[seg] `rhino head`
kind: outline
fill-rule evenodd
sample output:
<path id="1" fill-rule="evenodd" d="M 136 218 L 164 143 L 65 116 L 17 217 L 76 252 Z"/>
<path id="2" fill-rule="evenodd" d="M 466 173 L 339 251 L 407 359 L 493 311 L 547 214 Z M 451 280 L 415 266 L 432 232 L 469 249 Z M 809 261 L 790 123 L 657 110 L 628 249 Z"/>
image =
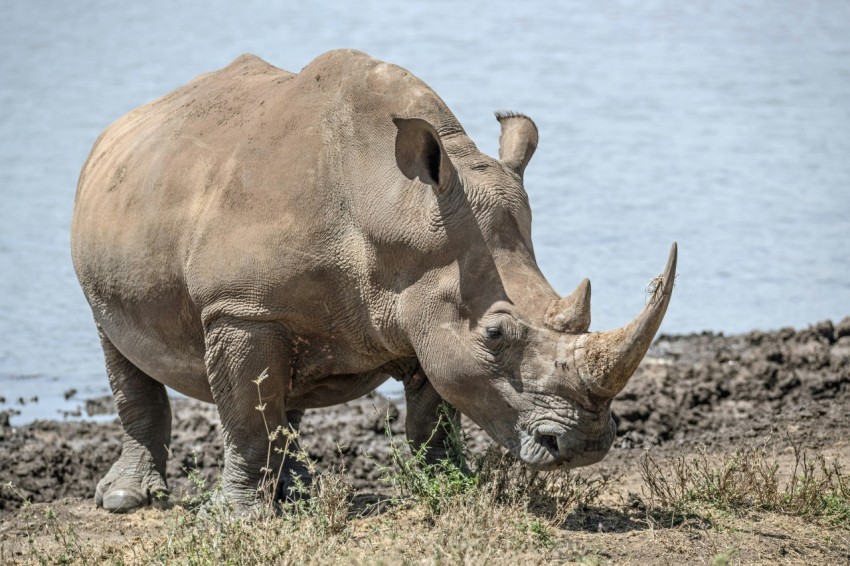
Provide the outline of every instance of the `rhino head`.
<path id="1" fill-rule="evenodd" d="M 424 371 L 437 392 L 528 465 L 537 469 L 572 468 L 600 461 L 612 445 L 616 430 L 610 409 L 612 398 L 623 389 L 649 347 L 667 309 L 675 278 L 677 250 L 674 242 L 663 275 L 655 281 L 652 295 L 642 312 L 625 327 L 606 332 L 590 332 L 590 283 L 586 278 L 570 296 L 559 297 L 537 267 L 531 240 L 531 215 L 522 175 L 538 143 L 537 128 L 529 118 L 519 114 L 496 114 L 501 126 L 499 160 L 482 154 L 460 130 L 441 134 L 428 120 L 396 118 L 395 158 L 398 168 L 410 180 L 418 179 L 432 188 L 426 236 L 430 264 L 436 258 L 438 267 L 427 271 L 403 293 L 400 300 L 406 329 Z"/>

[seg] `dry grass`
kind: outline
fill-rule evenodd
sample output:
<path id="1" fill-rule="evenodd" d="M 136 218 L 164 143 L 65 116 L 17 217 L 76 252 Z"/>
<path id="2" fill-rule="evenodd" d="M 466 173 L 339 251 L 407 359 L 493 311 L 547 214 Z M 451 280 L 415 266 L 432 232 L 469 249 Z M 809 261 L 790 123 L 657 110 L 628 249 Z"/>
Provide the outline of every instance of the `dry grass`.
<path id="1" fill-rule="evenodd" d="M 488 563 L 513 557 L 540 563 L 555 550 L 558 537 L 558 517 L 564 515 L 586 490 L 569 486 L 570 479 L 544 486 L 539 477 L 529 480 L 521 474 L 507 480 L 516 463 L 488 463 L 495 484 L 482 483 L 479 476 L 463 477 L 431 471 L 429 491 L 418 497 L 397 495 L 371 516 L 362 517 L 345 476 L 338 472 L 321 474 L 309 499 L 290 504 L 280 514 L 265 504 L 249 517 L 236 517 L 227 506 L 206 493 L 202 514 L 192 509 L 197 498 L 189 505 L 177 505 L 165 512 L 161 533 L 151 533 L 131 547 L 82 540 L 75 532 L 77 524 L 60 520 L 48 507 L 47 515 L 33 519 L 51 534 L 47 537 L 30 536 L 21 561 L 40 563 L 127 563 L 247 564 L 266 563 L 286 564 L 341 563 Z M 451 484 L 459 482 L 471 487 L 459 489 Z"/>
<path id="2" fill-rule="evenodd" d="M 195 471 L 187 471 L 194 488 L 165 512 L 161 532 L 139 539 L 133 547 L 85 541 L 75 533 L 76 524 L 60 520 L 48 506 L 45 516 L 33 518 L 47 536 L 29 536 L 20 558 L 27 563 L 100 563 L 275 564 L 350 563 L 487 563 L 512 557 L 538 563 L 548 560 L 558 544 L 559 528 L 573 511 L 593 503 L 607 484 L 604 477 L 589 479 L 575 473 L 547 474 L 531 472 L 512 457 L 494 449 L 473 460 L 471 471 L 464 462 L 447 460 L 435 465 L 426 465 L 424 451 L 410 451 L 404 442 L 394 442 L 392 464 L 383 470 L 386 483 L 395 488 L 393 497 L 372 499 L 369 506 L 355 496 L 343 469 L 320 473 L 301 498 L 281 506 L 273 503 L 271 486 L 282 472 L 266 468 L 267 484 L 262 490 L 264 502 L 248 516 L 236 516 L 216 490 L 205 490 L 206 480 Z M 269 431 L 270 443 L 283 434 L 294 447 L 296 438 L 293 432 Z M 307 456 L 301 451 L 293 456 L 301 460 Z"/>
<path id="3" fill-rule="evenodd" d="M 407 564 L 576 563 L 580 564 L 682 562 L 725 564 L 817 560 L 826 563 L 850 560 L 850 526 L 829 509 L 841 509 L 848 499 L 834 488 L 847 485 L 847 476 L 837 467 L 799 453 L 797 470 L 784 483 L 774 462 L 747 448 L 731 454 L 710 457 L 706 452 L 664 460 L 647 457 L 642 464 L 644 497 L 634 496 L 618 504 L 611 503 L 611 480 L 598 475 L 535 473 L 495 449 L 472 461 L 472 472 L 461 474 L 448 463 L 429 469 L 414 454 L 396 462 L 386 471 L 388 480 L 398 486 L 419 486 L 418 490 L 397 488 L 390 498 L 354 494 L 343 470 L 320 473 L 310 489 L 310 498 L 287 505 L 282 512 L 271 505 L 261 506 L 251 517 L 237 517 L 210 492 L 203 489 L 203 478 L 195 476 L 198 491 L 166 510 L 148 510 L 119 518 L 93 509 L 88 516 L 69 516 L 62 506 L 27 506 L 31 523 L 18 541 L 20 554 L 11 554 L 0 541 L 0 561 L 8 563 L 281 564 Z M 126 523 L 129 532 L 118 540 L 102 534 Z M 405 456 L 404 446 L 399 444 L 399 459 Z M 824 505 L 832 496 L 844 499 Z M 198 514 L 197 502 L 206 502 Z"/>
<path id="4" fill-rule="evenodd" d="M 793 470 L 784 482 L 780 481 L 780 464 L 769 456 L 766 446 L 743 446 L 731 454 L 718 456 L 710 455 L 704 447 L 690 458 L 681 455 L 663 467 L 648 453 L 640 460 L 640 473 L 652 508 L 676 511 L 693 511 L 703 504 L 725 511 L 745 513 L 757 510 L 796 516 L 808 521 L 827 524 L 850 529 L 850 477 L 837 461 L 828 461 L 822 454 L 811 457 L 792 441 L 794 456 Z"/>
<path id="5" fill-rule="evenodd" d="M 237 516 L 196 471 L 187 472 L 195 487 L 165 510 L 148 510 L 133 515 L 151 518 L 117 517 L 93 510 L 88 517 L 58 516 L 51 506 L 26 506 L 27 523 L 11 545 L 0 540 L 0 561 L 49 564 L 128 563 L 161 564 L 408 564 L 577 563 L 581 564 L 677 562 L 694 561 L 717 564 L 812 559 L 830 562 L 850 559 L 850 479 L 838 463 L 810 457 L 795 446 L 795 466 L 784 482 L 778 464 L 763 447 L 744 447 L 730 454 L 711 455 L 705 450 L 661 462 L 649 453 L 639 463 L 643 497 L 632 494 L 618 504 L 610 504 L 611 478 L 598 474 L 533 472 L 499 449 L 428 465 L 423 451 L 411 451 L 405 443 L 393 440 L 392 463 L 382 471 L 393 496 L 355 495 L 344 469 L 318 472 L 303 451 L 288 455 L 304 462 L 317 481 L 298 487 L 304 496 L 282 506 L 273 502 L 274 486 L 283 471 L 265 466 L 266 483 L 260 488 L 263 503 L 249 516 Z M 270 452 L 297 446 L 297 435 L 293 431 L 269 430 Z M 140 534 L 116 538 L 102 535 L 115 526 L 128 524 Z M 455 455 L 465 453 L 459 430 L 451 431 Z M 753 511 L 763 512 L 767 518 L 752 520 Z M 780 547 L 772 536 L 789 539 Z M 81 530 L 102 536 L 82 536 Z"/>

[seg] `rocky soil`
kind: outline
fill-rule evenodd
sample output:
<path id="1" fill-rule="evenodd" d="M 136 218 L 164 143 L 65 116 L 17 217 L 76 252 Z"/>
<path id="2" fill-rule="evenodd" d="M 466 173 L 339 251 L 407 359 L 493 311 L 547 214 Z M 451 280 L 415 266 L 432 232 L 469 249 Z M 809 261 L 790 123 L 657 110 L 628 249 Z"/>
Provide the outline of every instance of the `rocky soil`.
<path id="1" fill-rule="evenodd" d="M 619 430 L 615 446 L 603 464 L 612 467 L 638 459 L 641 450 L 651 445 L 654 450 L 690 450 L 700 443 L 713 450 L 732 449 L 743 441 L 792 441 L 809 450 L 847 449 L 850 428 L 850 316 L 836 325 L 826 321 L 799 331 L 789 329 L 732 336 L 711 333 L 659 337 L 628 387 L 612 403 Z M 22 427 L 10 427 L 8 416 L 0 412 L 0 483 L 12 482 L 19 494 L 37 503 L 68 497 L 92 498 L 97 482 L 119 455 L 121 431 L 117 421 L 104 424 L 73 421 L 39 421 Z M 345 465 L 356 489 L 381 491 L 379 465 L 389 460 L 389 443 L 384 426 L 388 414 L 393 434 L 403 439 L 404 408 L 374 394 L 346 405 L 308 412 L 300 430 L 307 450 L 321 469 Z M 173 493 L 179 494 L 187 482 L 187 470 L 196 468 L 212 482 L 222 462 L 222 445 L 215 407 L 184 398 L 173 402 L 174 422 L 168 477 Z M 6 488 L 0 491 L 0 517 L 9 515 L 22 504 L 19 495 Z M 464 422 L 478 447 L 487 440 L 471 423 Z M 109 407 L 109 402 L 92 402 L 92 408 Z"/>

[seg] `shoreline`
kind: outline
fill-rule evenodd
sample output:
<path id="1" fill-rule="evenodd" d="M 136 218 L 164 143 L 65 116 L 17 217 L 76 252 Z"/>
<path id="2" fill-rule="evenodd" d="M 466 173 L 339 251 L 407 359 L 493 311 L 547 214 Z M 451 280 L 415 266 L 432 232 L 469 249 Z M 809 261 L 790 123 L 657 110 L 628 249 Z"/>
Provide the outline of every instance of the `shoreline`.
<path id="1" fill-rule="evenodd" d="M 33 393 L 29 389 L 25 394 L 21 388 L 12 388 L 11 394 L 7 390 L 0 394 L 0 426 L 21 427 L 44 421 L 67 422 L 87 422 L 106 423 L 116 417 L 112 398 L 104 370 L 103 387 L 95 394 L 90 384 L 86 387 L 72 384 L 57 385 L 56 391 Z M 682 333 L 659 332 L 641 365 L 646 365 L 655 359 L 664 360 L 665 351 L 659 350 L 659 343 L 686 341 L 709 338 L 714 339 L 731 339 L 754 335 L 772 335 L 793 333 L 797 334 L 827 324 L 833 326 L 833 331 L 844 337 L 850 330 L 850 314 L 836 322 L 831 319 L 824 320 L 802 327 L 784 326 L 774 329 L 755 329 L 745 332 L 730 332 L 715 330 L 705 330 Z M 375 390 L 381 396 L 403 407 L 405 401 L 401 383 L 391 378 Z M 19 384 L 33 379 L 50 386 L 57 378 L 23 376 L 7 376 L 4 381 Z M 179 403 L 183 400 L 195 401 L 167 387 L 170 400 Z M 34 411 L 37 416 L 30 416 Z"/>

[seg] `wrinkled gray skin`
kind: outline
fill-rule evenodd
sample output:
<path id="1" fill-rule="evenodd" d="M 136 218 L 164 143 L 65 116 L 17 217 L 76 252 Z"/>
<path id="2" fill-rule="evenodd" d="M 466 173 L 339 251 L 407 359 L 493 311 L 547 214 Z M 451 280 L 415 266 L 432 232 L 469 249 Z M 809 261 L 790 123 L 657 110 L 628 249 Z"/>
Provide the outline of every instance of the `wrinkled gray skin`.
<path id="1" fill-rule="evenodd" d="M 72 227 L 72 260 L 100 332 L 108 374 L 124 431 L 122 456 L 97 486 L 96 503 L 111 511 L 126 511 L 149 503 L 153 494 L 167 490 L 164 476 L 171 416 L 164 385 L 218 406 L 225 440 L 224 494 L 239 509 L 254 506 L 269 446 L 254 380 L 268 369 L 261 393 L 269 428 L 296 426 L 304 410 L 336 404 L 362 396 L 393 376 L 404 380 L 408 405 L 408 436 L 434 459 L 445 455 L 442 432 L 431 438 L 443 400 L 468 416 L 513 453 L 537 469 L 568 468 L 595 463 L 607 453 L 615 432 L 609 409 L 611 398 L 623 387 L 649 346 L 668 305 L 675 269 L 675 249 L 647 307 L 629 326 L 607 333 L 588 333 L 590 288 L 586 280 L 569 296 L 561 299 L 537 268 L 531 242 L 531 215 L 522 175 L 537 145 L 537 128 L 527 116 L 497 115 L 502 128 L 499 160 L 480 153 L 445 104 L 431 89 L 404 69 L 344 49 L 321 55 L 296 75 L 248 55 L 120 118 L 100 136 L 80 176 Z M 285 461 L 287 471 L 303 472 Z M 281 462 L 273 452 L 272 468 Z"/>

